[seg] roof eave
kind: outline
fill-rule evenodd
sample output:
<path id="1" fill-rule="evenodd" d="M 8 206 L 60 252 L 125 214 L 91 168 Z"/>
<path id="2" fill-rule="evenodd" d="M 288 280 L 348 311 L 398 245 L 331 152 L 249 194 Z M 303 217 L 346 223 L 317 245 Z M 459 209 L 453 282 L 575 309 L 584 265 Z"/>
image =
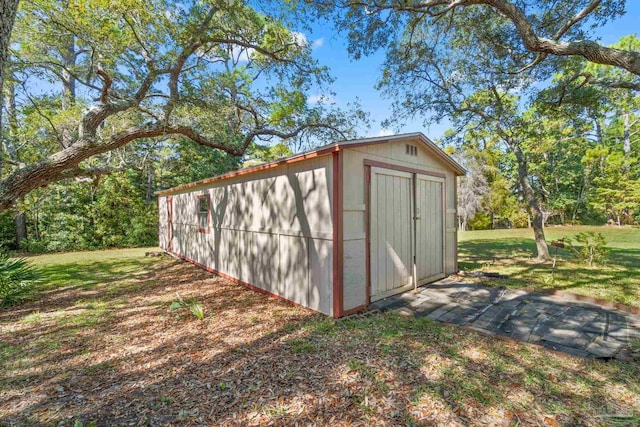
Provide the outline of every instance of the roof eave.
<path id="1" fill-rule="evenodd" d="M 441 149 L 432 141 L 422 133 L 418 133 L 419 137 L 427 146 L 431 148 L 434 153 L 435 153 L 451 167 L 455 171 L 457 176 L 463 176 L 467 174 L 467 170 L 453 159 L 450 155 L 447 154 Z"/>
<path id="2" fill-rule="evenodd" d="M 155 192 L 155 195 L 169 195 L 208 184 L 213 182 L 238 176 L 252 173 L 304 160 L 329 154 L 347 148 L 385 143 L 391 141 L 396 141 L 411 140 L 417 138 L 424 144 L 459 176 L 466 175 L 466 170 L 448 155 L 433 142 L 421 132 L 414 133 L 370 138 L 364 138 L 356 140 L 346 140 L 333 143 L 312 151 L 295 155 L 268 163 L 263 164 L 235 171 L 198 181 Z"/>
<path id="3" fill-rule="evenodd" d="M 168 195 L 175 194 L 184 190 L 190 189 L 208 184 L 214 182 L 239 176 L 249 174 L 268 169 L 317 157 L 324 156 L 340 149 L 340 145 L 330 145 L 317 150 L 292 156 L 274 161 L 230 172 L 220 175 L 166 189 L 155 192 L 154 195 Z"/>

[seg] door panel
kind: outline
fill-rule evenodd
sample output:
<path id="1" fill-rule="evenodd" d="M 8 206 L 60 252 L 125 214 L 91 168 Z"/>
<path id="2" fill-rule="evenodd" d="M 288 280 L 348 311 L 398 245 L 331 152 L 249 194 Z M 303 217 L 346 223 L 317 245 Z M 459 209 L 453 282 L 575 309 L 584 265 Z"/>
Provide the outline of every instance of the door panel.
<path id="1" fill-rule="evenodd" d="M 412 282 L 412 260 L 413 228 L 411 224 L 412 200 L 412 175 L 409 173 L 373 167 L 371 171 L 370 227 L 371 239 L 371 300 L 380 299 L 397 292 L 399 288 L 411 286 Z"/>
<path id="2" fill-rule="evenodd" d="M 417 281 L 419 285 L 444 273 L 444 223 L 443 200 L 443 179 L 417 174 L 416 179 L 416 259 Z"/>

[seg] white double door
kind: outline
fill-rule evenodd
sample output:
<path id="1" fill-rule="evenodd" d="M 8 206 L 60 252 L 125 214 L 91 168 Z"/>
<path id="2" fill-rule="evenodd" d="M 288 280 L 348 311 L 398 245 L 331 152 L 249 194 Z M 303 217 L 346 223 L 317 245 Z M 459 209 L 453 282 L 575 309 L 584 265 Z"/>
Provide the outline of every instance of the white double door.
<path id="1" fill-rule="evenodd" d="M 383 168 L 371 167 L 370 203 L 370 278 L 371 282 L 370 299 L 374 301 L 413 288 L 415 282 L 419 285 L 444 277 L 444 178 Z"/>

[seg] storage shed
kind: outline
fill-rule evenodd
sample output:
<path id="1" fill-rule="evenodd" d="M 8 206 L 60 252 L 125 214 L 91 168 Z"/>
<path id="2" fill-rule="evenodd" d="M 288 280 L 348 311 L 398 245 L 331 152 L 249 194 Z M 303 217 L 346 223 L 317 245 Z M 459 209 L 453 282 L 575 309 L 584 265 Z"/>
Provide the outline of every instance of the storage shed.
<path id="1" fill-rule="evenodd" d="M 338 318 L 365 309 L 371 302 L 413 288 L 457 272 L 456 179 L 466 171 L 420 132 L 400 135 L 337 142 L 306 153 L 158 192 L 160 248 L 176 256 L 245 285 Z"/>

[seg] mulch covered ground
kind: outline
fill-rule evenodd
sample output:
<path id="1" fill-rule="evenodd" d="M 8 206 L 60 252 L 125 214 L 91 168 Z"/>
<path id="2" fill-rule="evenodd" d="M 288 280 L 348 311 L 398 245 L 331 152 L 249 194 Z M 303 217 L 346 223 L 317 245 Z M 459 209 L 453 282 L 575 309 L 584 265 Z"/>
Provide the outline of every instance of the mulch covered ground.
<path id="1" fill-rule="evenodd" d="M 164 257 L 148 263 L 137 275 L 103 278 L 94 286 L 65 286 L 42 293 L 39 301 L 0 311 L 0 425 L 161 425 L 433 425 L 603 425 L 615 420 L 625 426 L 640 420 L 640 368 L 637 364 L 605 363 L 560 356 L 546 350 L 490 338 L 423 320 L 376 314 L 338 322 L 218 278 L 187 263 Z M 170 310 L 177 293 L 185 300 L 193 297 L 204 307 L 206 316 L 201 322 L 186 309 Z"/>

